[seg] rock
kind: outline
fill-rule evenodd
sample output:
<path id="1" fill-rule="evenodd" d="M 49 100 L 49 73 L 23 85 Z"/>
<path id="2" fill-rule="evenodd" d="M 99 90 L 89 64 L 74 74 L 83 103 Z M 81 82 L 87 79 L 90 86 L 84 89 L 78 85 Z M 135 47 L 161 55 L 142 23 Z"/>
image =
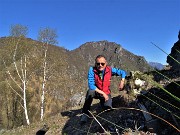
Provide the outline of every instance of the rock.
<path id="1" fill-rule="evenodd" d="M 38 130 L 36 133 L 36 135 L 45 135 L 45 134 L 49 129 L 48 125 L 45 124 L 42 129 Z"/>
<path id="2" fill-rule="evenodd" d="M 135 86 L 140 87 L 144 86 L 145 85 L 145 81 L 142 80 L 138 78 L 137 77 L 134 83 L 135 83 Z"/>
<path id="3" fill-rule="evenodd" d="M 70 101 L 70 104 L 72 107 L 77 106 L 83 105 L 85 100 L 85 97 L 82 92 L 81 93 L 77 93 L 72 96 L 69 101 Z"/>
<path id="4" fill-rule="evenodd" d="M 179 32 L 178 39 L 179 39 L 174 45 L 171 49 L 171 53 L 167 56 L 167 63 L 170 63 L 168 64 L 172 67 L 170 68 L 176 71 L 179 71 L 180 67 L 180 30 Z M 171 58 L 172 55 L 173 58 Z M 180 75 L 180 72 L 179 73 Z"/>

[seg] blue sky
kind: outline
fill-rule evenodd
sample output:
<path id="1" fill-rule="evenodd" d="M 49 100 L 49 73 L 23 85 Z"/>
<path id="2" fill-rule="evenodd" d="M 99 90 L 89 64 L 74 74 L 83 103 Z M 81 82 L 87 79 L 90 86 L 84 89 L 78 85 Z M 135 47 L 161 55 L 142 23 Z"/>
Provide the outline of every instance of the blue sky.
<path id="1" fill-rule="evenodd" d="M 62 46 L 69 50 L 72 50 L 87 42 L 106 40 L 122 45 L 123 48 L 137 55 L 144 56 L 147 61 L 159 62 L 166 65 L 166 59 L 167 55 L 150 43 L 153 42 L 169 54 L 173 45 L 178 39 L 178 32 L 180 29 L 180 0 L 0 0 L 0 37 L 7 36 L 9 35 L 9 30 L 11 25 L 20 24 L 28 27 L 29 30 L 28 37 L 37 40 L 38 31 L 42 28 L 49 27 L 57 30 L 59 46 Z"/>

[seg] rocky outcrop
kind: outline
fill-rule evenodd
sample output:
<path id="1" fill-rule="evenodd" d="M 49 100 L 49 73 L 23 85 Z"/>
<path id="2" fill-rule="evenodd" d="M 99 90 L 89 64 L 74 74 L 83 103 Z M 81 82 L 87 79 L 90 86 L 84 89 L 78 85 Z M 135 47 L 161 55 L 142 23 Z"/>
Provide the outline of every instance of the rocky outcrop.
<path id="1" fill-rule="evenodd" d="M 171 49 L 171 53 L 167 56 L 167 63 L 169 63 L 169 66 L 170 64 L 172 70 L 179 71 L 180 67 L 180 32 L 179 30 L 178 40 Z"/>
<path id="2" fill-rule="evenodd" d="M 74 64 L 73 62 L 74 66 L 77 62 L 77 60 L 79 60 L 79 64 L 77 64 L 78 67 L 78 65 L 82 66 L 78 68 L 82 68 L 83 61 L 84 62 L 88 64 L 83 67 L 95 66 L 94 65 L 94 60 L 97 55 L 102 54 L 105 56 L 108 62 L 108 66 L 109 64 L 110 66 L 123 69 L 127 71 L 134 71 L 138 70 L 142 72 L 144 72 L 148 71 L 152 68 L 148 63 L 143 56 L 139 56 L 132 53 L 122 47 L 121 45 L 114 42 L 110 42 L 105 40 L 103 41 L 91 42 L 87 42 L 78 48 L 74 50 L 69 52 L 70 57 L 71 55 L 71 60 L 74 59 L 76 60 Z M 88 70 L 87 68 L 86 72 Z"/>

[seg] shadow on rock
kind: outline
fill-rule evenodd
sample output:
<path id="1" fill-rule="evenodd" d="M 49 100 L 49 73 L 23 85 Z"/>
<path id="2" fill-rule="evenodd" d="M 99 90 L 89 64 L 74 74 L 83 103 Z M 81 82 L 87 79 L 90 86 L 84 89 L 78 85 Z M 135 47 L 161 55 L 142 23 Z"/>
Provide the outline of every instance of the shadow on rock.
<path id="1" fill-rule="evenodd" d="M 81 115 L 81 109 L 77 109 L 79 110 L 73 110 L 65 111 L 61 113 L 62 116 L 66 116 L 70 118 L 63 127 L 62 134 L 75 135 L 85 135 L 93 133 L 103 133 L 104 131 L 102 128 L 93 117 L 88 119 L 88 122 L 83 124 L 80 123 Z M 109 123 L 114 123 L 122 125 L 125 125 L 121 122 L 122 123 L 118 123 L 123 120 L 121 119 L 124 119 L 123 121 L 127 123 L 125 120 L 128 117 L 131 117 L 128 115 L 127 114 L 127 109 L 126 111 L 122 110 L 119 110 L 103 111 L 100 105 L 100 103 L 96 103 L 98 104 L 93 104 L 91 107 L 91 111 L 92 113 L 107 131 L 113 132 L 117 134 L 116 131 L 122 131 L 122 129 L 117 129 L 119 128 L 113 125 L 115 124 L 111 124 Z M 112 98 L 113 102 L 113 107 L 117 107 L 116 108 L 125 106 L 127 105 L 125 99 L 119 96 Z M 130 119 L 129 118 L 129 122 L 133 122 L 134 121 Z M 128 112 L 128 114 L 131 114 L 132 116 L 132 113 Z M 130 127 L 134 126 L 134 124 L 130 124 L 133 125 Z M 133 117 L 131 116 L 132 119 L 135 117 Z M 107 120 L 102 120 L 105 119 Z M 121 113 L 121 117 L 120 115 Z M 126 117 L 124 116 L 128 116 Z M 137 117 L 137 114 L 136 115 Z"/>
<path id="2" fill-rule="evenodd" d="M 38 130 L 36 133 L 36 135 L 45 135 L 45 134 L 49 129 L 48 125 L 44 125 L 42 129 Z"/>

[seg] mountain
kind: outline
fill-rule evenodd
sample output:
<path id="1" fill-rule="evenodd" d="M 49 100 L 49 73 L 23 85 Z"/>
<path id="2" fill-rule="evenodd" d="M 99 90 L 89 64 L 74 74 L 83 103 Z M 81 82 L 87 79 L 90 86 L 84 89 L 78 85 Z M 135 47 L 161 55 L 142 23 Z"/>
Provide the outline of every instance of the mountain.
<path id="1" fill-rule="evenodd" d="M 97 55 L 101 54 L 105 55 L 109 65 L 126 70 L 127 71 L 132 71 L 138 70 L 142 72 L 145 72 L 150 70 L 151 68 L 148 63 L 143 56 L 139 56 L 132 53 L 127 50 L 124 49 L 121 45 L 114 42 L 109 42 L 105 40 L 106 41 L 88 42 L 82 45 L 76 49 L 69 52 L 71 56 L 73 56 L 76 60 L 80 59 L 81 62 L 85 62 L 87 67 L 95 65 L 94 64 L 94 60 Z M 76 62 L 77 64 L 77 61 Z"/>
<path id="2" fill-rule="evenodd" d="M 99 41 L 97 42 L 88 42 L 75 49 L 71 51 L 66 50 L 65 48 L 52 45 L 48 45 L 48 48 L 46 62 L 46 82 L 45 89 L 46 87 L 45 100 L 45 112 L 44 117 L 49 117 L 63 110 L 65 110 L 69 107 L 68 102 L 70 98 L 79 93 L 83 93 L 85 95 L 87 88 L 87 73 L 89 66 L 93 66 L 95 57 L 99 54 L 104 54 L 107 58 L 109 65 L 119 68 L 123 69 L 128 72 L 133 70 L 134 71 L 138 70 L 142 72 L 150 71 L 151 67 L 148 64 L 146 60 L 142 56 L 138 56 L 126 50 L 120 45 L 113 42 L 103 41 Z M 23 113 L 23 109 L 20 104 L 24 103 L 21 97 L 22 93 L 21 89 L 23 85 L 22 80 L 25 70 L 26 74 L 27 85 L 26 85 L 28 112 L 31 122 L 39 121 L 40 112 L 42 88 L 43 81 L 44 75 L 44 58 L 45 46 L 40 42 L 33 40 L 29 38 L 24 38 L 4 37 L 0 39 L 0 93 L 1 91 L 0 100 L 0 105 L 2 106 L 0 116 L 0 128 L 10 128 L 18 126 L 25 124 Z M 112 79 L 112 87 L 114 90 L 118 89 L 116 84 L 119 82 L 119 79 Z"/>
<path id="3" fill-rule="evenodd" d="M 156 125 L 161 132 L 166 135 L 170 134 L 175 135 L 178 131 L 170 125 L 178 125 L 179 122 L 177 118 L 179 110 L 176 108 L 170 108 L 173 106 L 168 106 L 167 101 L 177 106 L 178 106 L 179 88 L 174 82 L 180 85 L 180 77 L 175 78 L 175 74 L 170 70 L 165 70 L 159 71 L 173 81 L 168 85 L 169 81 L 165 80 L 163 75 L 151 70 L 152 68 L 143 56 L 136 55 L 126 50 L 120 45 L 114 42 L 105 41 L 89 42 L 84 43 L 79 47 L 71 51 L 69 51 L 62 47 L 52 45 L 48 45 L 47 57 L 44 59 L 45 50 L 46 46 L 42 43 L 28 38 L 21 38 L 5 37 L 0 39 L 0 104 L 1 108 L 0 117 L 0 134 L 29 135 L 47 131 L 46 135 L 67 134 L 83 134 L 103 132 L 101 127 L 94 119 L 86 125 L 79 125 L 79 121 L 81 112 L 82 104 L 78 101 L 85 97 L 87 89 L 87 73 L 89 66 L 93 66 L 95 57 L 99 54 L 105 55 L 109 65 L 123 69 L 128 72 L 131 71 L 139 71 L 134 73 L 140 74 L 137 77 L 141 79 L 145 79 L 147 83 L 142 90 L 146 90 L 139 95 L 134 94 L 138 92 L 133 84 L 133 80 L 128 82 L 127 88 L 132 87 L 133 91 L 128 91 L 119 92 L 118 90 L 119 78 L 112 76 L 111 83 L 113 105 L 116 109 L 110 112 L 98 114 L 99 105 L 96 100 L 93 103 L 93 112 L 102 125 L 108 131 L 110 131 L 116 134 L 122 133 L 126 134 L 126 130 L 131 131 L 135 129 L 141 130 L 143 127 L 147 128 L 145 124 L 155 127 Z M 168 125 L 159 119 L 158 120 L 145 121 L 144 113 L 138 111 L 138 107 L 139 103 L 143 104 L 149 112 L 172 123 Z M 24 86 L 24 78 L 26 82 L 26 89 L 27 109 L 30 121 L 30 126 L 25 126 L 26 124 L 23 105 L 23 98 L 22 86 Z M 46 79 L 45 88 L 44 121 L 40 121 L 40 113 L 42 89 L 44 78 Z M 178 97 L 173 97 L 162 89 L 161 89 L 164 85 L 166 89 Z M 44 61 L 46 61 L 46 74 L 44 74 Z M 164 109 L 173 111 L 170 113 L 165 111 Z M 159 88 L 156 86 L 157 82 L 161 87 Z M 158 99 L 163 99 L 160 103 Z M 151 127 L 150 131 L 155 130 Z M 156 105 L 154 101 L 159 102 Z M 26 78 L 24 75 L 26 71 Z M 162 103 L 163 100 L 167 102 Z M 77 106 L 72 105 L 77 104 Z"/>
<path id="4" fill-rule="evenodd" d="M 160 63 L 156 62 L 148 62 L 148 64 L 152 67 L 157 69 L 160 70 L 164 69 L 164 65 Z"/>

